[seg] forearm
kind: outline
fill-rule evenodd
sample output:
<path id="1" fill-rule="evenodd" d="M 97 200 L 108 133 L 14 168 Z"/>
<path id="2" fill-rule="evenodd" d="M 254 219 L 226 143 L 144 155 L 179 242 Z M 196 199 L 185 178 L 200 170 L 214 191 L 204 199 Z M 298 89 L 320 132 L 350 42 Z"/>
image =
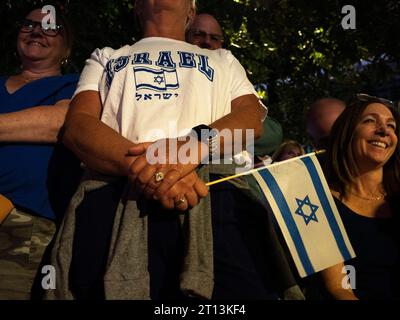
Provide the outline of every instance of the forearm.
<path id="1" fill-rule="evenodd" d="M 127 157 L 127 150 L 135 144 L 120 135 L 115 131 L 97 119 L 89 115 L 81 114 L 77 114 L 66 120 L 62 142 L 71 150 L 75 153 L 77 157 L 91 169 L 104 174 L 122 176 L 127 175 L 129 164 L 133 161 L 134 157 Z"/>
<path id="2" fill-rule="evenodd" d="M 261 136 L 262 130 L 263 109 L 254 95 L 249 95 L 235 99 L 232 104 L 232 112 L 211 124 L 210 127 L 217 129 L 220 133 L 220 139 L 219 143 L 220 149 L 220 154 L 230 154 L 234 151 L 241 151 L 237 149 L 245 148 L 246 145 L 254 143 L 254 140 Z"/>
<path id="3" fill-rule="evenodd" d="M 321 276 L 325 287 L 328 292 L 334 299 L 339 300 L 358 300 L 353 291 L 350 287 L 344 287 L 344 283 L 348 283 L 347 279 L 347 275 L 343 274 L 342 271 L 344 266 L 343 262 L 333 266 L 322 271 L 321 272 Z"/>
<path id="4" fill-rule="evenodd" d="M 338 289 L 334 289 L 328 290 L 329 292 L 335 300 L 358 300 L 358 298 L 356 297 L 351 289 L 347 289 L 339 288 Z"/>
<path id="5" fill-rule="evenodd" d="M 0 143 L 53 143 L 57 142 L 58 133 L 64 121 L 68 106 L 66 105 L 55 105 L 53 106 L 39 106 L 12 113 L 0 114 Z"/>

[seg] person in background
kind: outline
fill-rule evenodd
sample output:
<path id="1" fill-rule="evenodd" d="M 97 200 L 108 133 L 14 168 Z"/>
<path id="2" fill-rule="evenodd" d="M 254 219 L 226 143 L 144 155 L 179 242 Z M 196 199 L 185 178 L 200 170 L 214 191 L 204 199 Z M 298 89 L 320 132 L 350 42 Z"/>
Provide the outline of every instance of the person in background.
<path id="1" fill-rule="evenodd" d="M 210 14 L 203 13 L 196 15 L 193 21 L 190 25 L 186 33 L 186 41 L 192 44 L 194 44 L 202 48 L 214 50 L 217 49 L 222 48 L 223 44 L 223 34 L 222 29 L 220 25 L 216 19 Z"/>
<path id="2" fill-rule="evenodd" d="M 219 23 L 214 16 L 206 13 L 201 13 L 196 15 L 193 21 L 189 26 L 186 32 L 186 41 L 205 49 L 215 50 L 223 47 L 223 31 Z M 266 117 L 263 123 L 264 129 L 261 137 L 256 140 L 254 146 L 254 167 L 262 166 L 264 162 L 267 163 L 270 158 L 270 156 L 282 141 L 282 128 L 278 121 L 270 117 Z"/>
<path id="3" fill-rule="evenodd" d="M 254 166 L 255 168 L 264 166 L 272 163 L 272 156 L 275 151 L 281 144 L 283 140 L 283 134 L 282 127 L 278 121 L 271 117 L 267 117 L 264 121 L 263 125 L 264 129 L 262 136 L 255 141 L 254 148 Z"/>
<path id="4" fill-rule="evenodd" d="M 283 142 L 275 151 L 272 156 L 272 162 L 277 162 L 287 160 L 305 154 L 305 152 L 301 144 L 296 141 L 292 140 L 288 140 L 288 141 Z"/>
<path id="5" fill-rule="evenodd" d="M 50 195 L 51 187 L 56 182 L 50 181 L 52 169 L 58 169 L 53 161 L 57 156 L 55 150 L 60 128 L 63 124 L 70 100 L 77 83 L 78 75 L 62 75 L 62 67 L 67 61 L 72 49 L 72 34 L 66 19 L 60 11 L 56 11 L 56 26 L 42 26 L 42 20 L 46 15 L 41 12 L 41 8 L 34 8 L 22 20 L 17 22 L 18 33 L 17 40 L 17 49 L 22 68 L 17 74 L 0 78 L 0 195 L 4 220 L 0 226 L 0 299 L 29 299 L 33 281 L 43 254 L 55 231 L 55 219 L 60 203 L 54 203 Z M 62 192 L 67 193 L 65 183 Z M 65 167 L 59 169 L 67 171 Z"/>
<path id="6" fill-rule="evenodd" d="M 331 129 L 335 121 L 345 108 L 345 104 L 343 101 L 336 98 L 324 98 L 316 101 L 312 103 L 306 115 L 306 129 L 307 133 L 310 138 L 312 146 L 314 150 L 326 149 L 327 143 L 328 142 Z"/>
<path id="7" fill-rule="evenodd" d="M 335 202 L 357 257 L 345 263 L 353 270 L 348 275 L 354 277 L 348 288 L 343 288 L 343 263 L 322 271 L 322 278 L 330 295 L 336 299 L 399 299 L 400 246 L 399 231 L 400 161 L 399 142 L 399 129 L 400 121 L 398 113 L 394 108 L 392 102 L 384 99 L 363 94 L 358 94 L 339 117 L 333 127 L 325 165 L 325 171 Z M 355 288 L 350 286 L 355 284 Z"/>

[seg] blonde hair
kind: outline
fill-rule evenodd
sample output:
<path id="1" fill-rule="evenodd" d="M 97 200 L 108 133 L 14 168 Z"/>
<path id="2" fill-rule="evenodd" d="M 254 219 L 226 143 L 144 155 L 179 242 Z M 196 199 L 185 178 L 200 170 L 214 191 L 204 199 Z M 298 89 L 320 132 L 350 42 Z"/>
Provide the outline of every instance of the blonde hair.
<path id="1" fill-rule="evenodd" d="M 294 140 L 288 140 L 284 142 L 276 149 L 276 150 L 271 157 L 273 162 L 278 161 L 280 161 L 280 158 L 287 147 L 296 147 L 300 152 L 303 156 L 305 154 L 305 150 L 304 149 L 300 143 Z"/>

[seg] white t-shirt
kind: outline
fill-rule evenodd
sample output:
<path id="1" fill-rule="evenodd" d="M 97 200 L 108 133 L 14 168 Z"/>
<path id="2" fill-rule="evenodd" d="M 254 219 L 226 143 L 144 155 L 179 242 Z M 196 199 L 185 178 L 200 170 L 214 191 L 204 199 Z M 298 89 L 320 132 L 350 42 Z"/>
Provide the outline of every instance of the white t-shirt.
<path id="1" fill-rule="evenodd" d="M 166 38 L 150 37 L 141 40 L 131 46 L 125 46 L 117 50 L 109 48 L 96 49 L 86 63 L 75 94 L 87 90 L 99 91 L 103 107 L 101 120 L 123 136 L 135 143 L 153 141 L 167 137 L 173 138 L 188 133 L 192 127 L 202 124 L 209 124 L 230 113 L 232 100 L 243 95 L 250 94 L 257 95 L 252 85 L 248 80 L 244 69 L 231 52 L 224 49 L 214 50 L 203 49 L 185 42 Z"/>

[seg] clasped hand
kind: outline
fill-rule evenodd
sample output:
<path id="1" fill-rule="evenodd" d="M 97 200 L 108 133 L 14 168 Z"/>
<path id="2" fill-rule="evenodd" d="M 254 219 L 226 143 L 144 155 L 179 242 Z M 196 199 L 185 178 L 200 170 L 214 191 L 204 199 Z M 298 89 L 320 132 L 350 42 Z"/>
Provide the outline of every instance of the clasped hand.
<path id="1" fill-rule="evenodd" d="M 142 193 L 145 197 L 157 200 L 167 209 L 176 209 L 184 211 L 198 204 L 201 198 L 205 197 L 208 193 L 208 189 L 204 182 L 198 177 L 194 170 L 197 168 L 202 158 L 201 152 L 205 147 L 197 141 L 181 141 L 178 139 L 162 139 L 152 143 L 140 143 L 128 150 L 128 156 L 132 156 L 136 157 L 129 168 L 128 178 L 136 192 Z"/>

